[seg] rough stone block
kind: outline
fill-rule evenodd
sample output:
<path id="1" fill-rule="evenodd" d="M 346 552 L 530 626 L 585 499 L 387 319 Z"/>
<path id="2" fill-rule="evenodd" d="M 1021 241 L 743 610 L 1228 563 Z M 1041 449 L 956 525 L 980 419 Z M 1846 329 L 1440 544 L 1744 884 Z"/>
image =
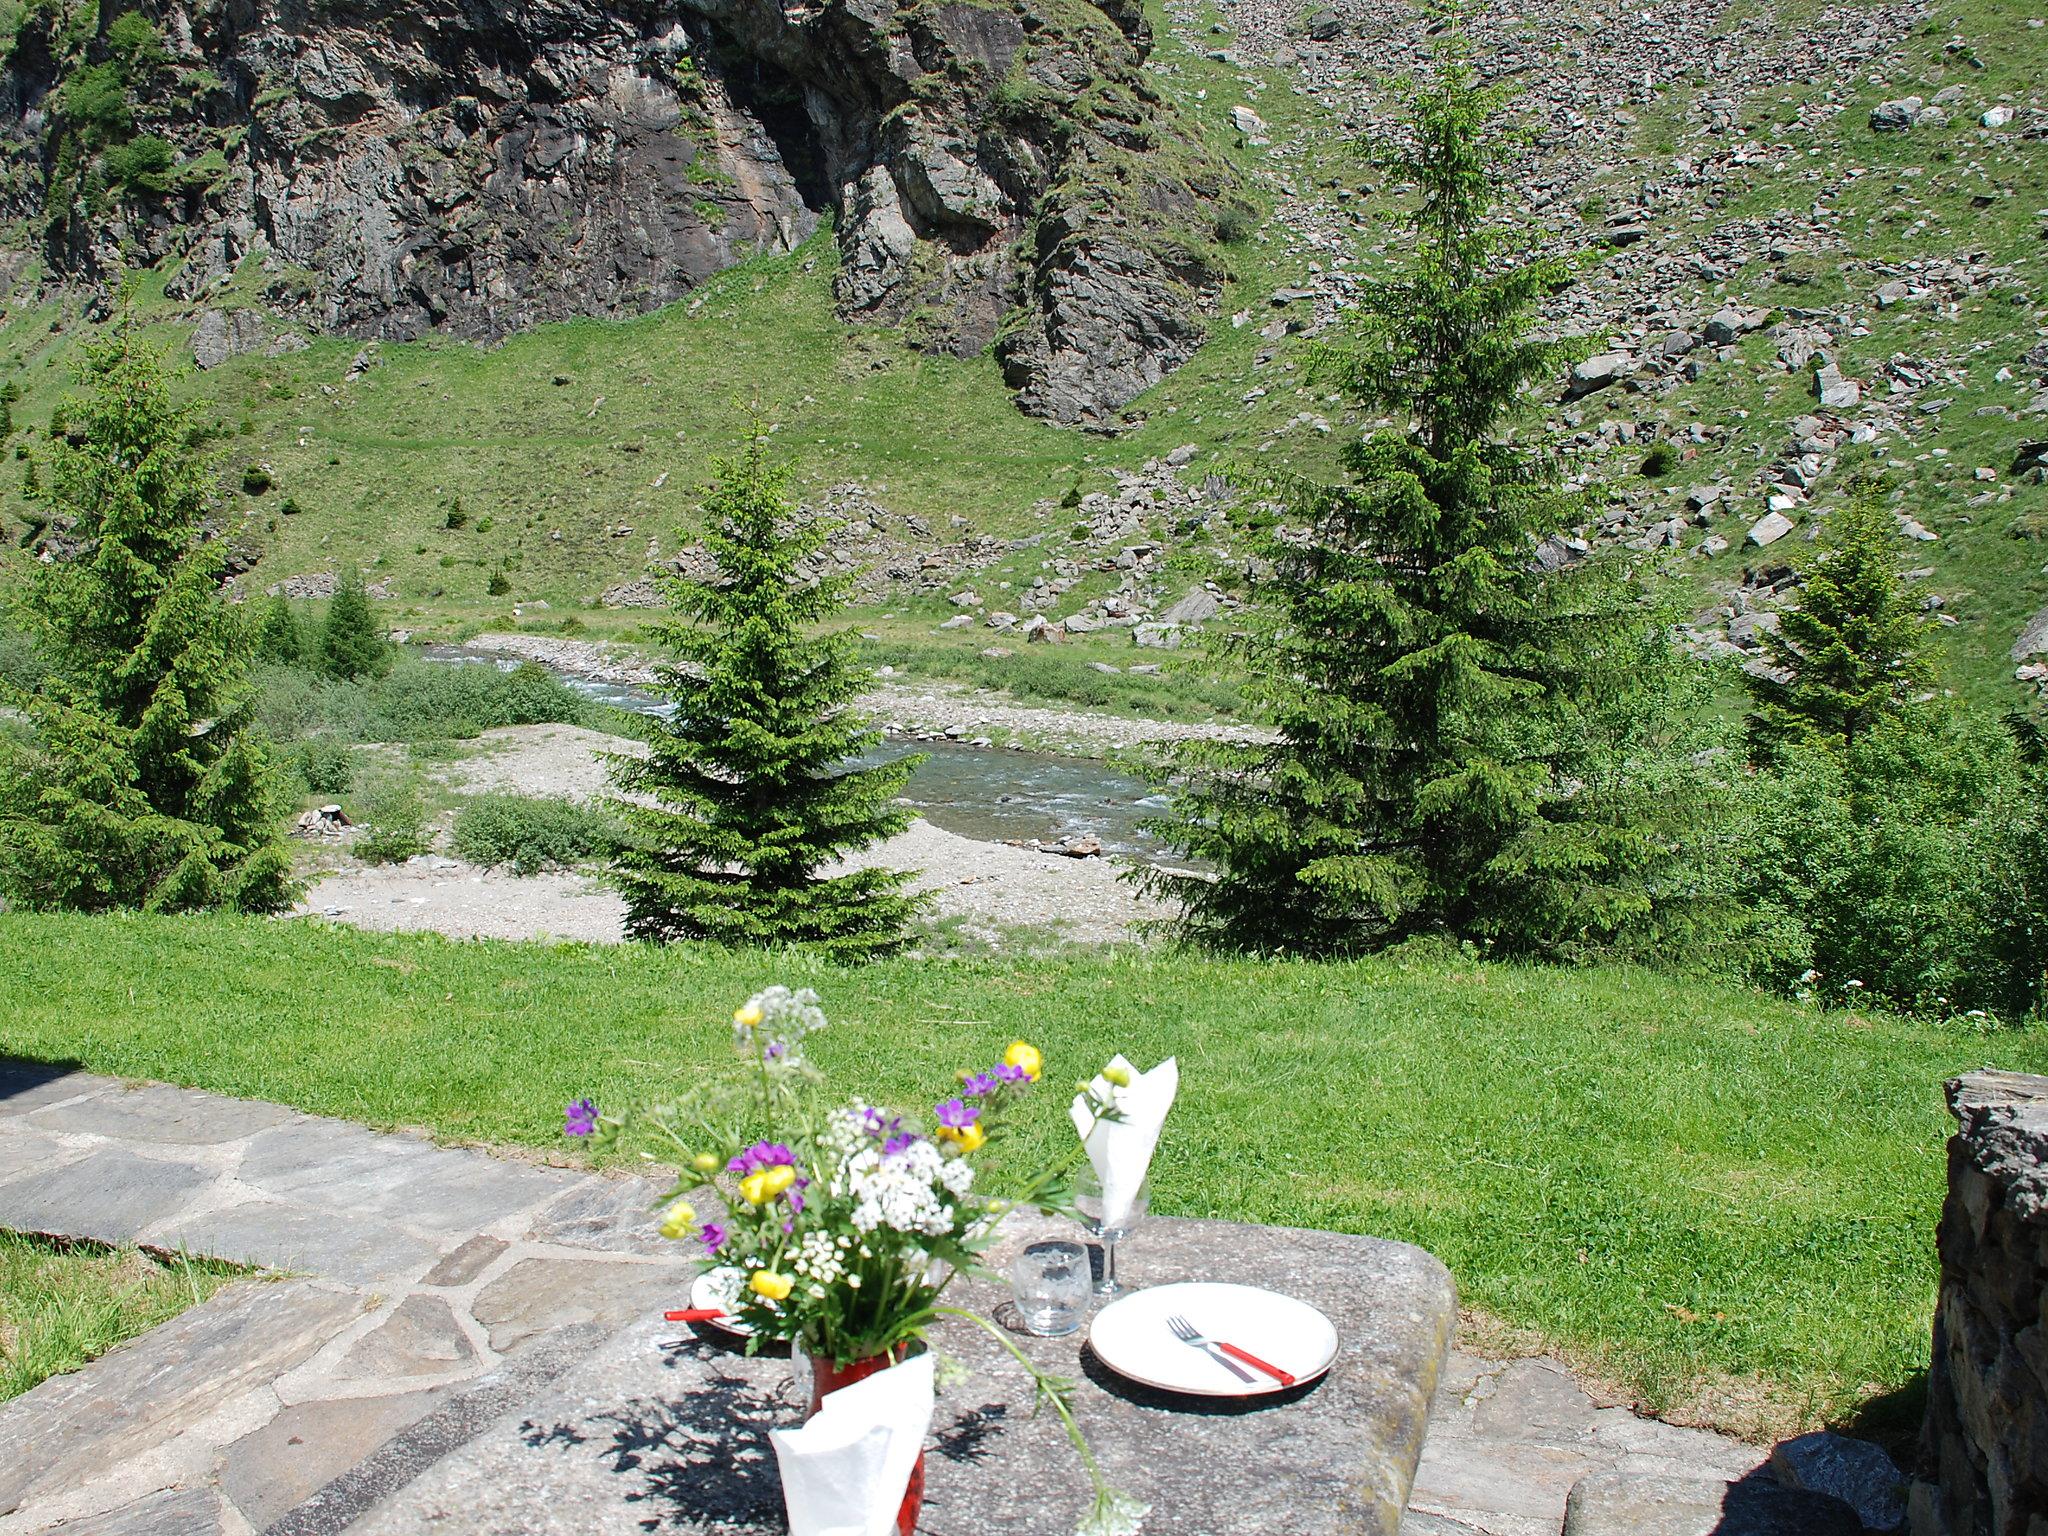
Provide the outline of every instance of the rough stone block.
<path id="1" fill-rule="evenodd" d="M 220 1536 L 224 1528 L 219 1496 L 210 1489 L 172 1489 L 157 1491 L 104 1512 L 53 1526 L 41 1536 Z"/>
<path id="2" fill-rule="evenodd" d="M 54 1169 L 19 1173 L 0 1185 L 0 1226 L 20 1231 L 60 1234 L 116 1243 L 131 1242 L 150 1225 L 176 1213 L 213 1180 L 210 1174 L 186 1164 L 143 1157 L 120 1148 L 106 1147 Z"/>
<path id="3" fill-rule="evenodd" d="M 172 1145 L 208 1145 L 237 1140 L 294 1118 L 294 1112 L 278 1104 L 224 1098 L 161 1084 L 135 1084 L 116 1087 L 77 1102 L 55 1105 L 35 1111 L 27 1123 L 48 1130 L 94 1134 L 138 1143 Z"/>
<path id="4" fill-rule="evenodd" d="M 371 1454 L 394 1435 L 427 1415 L 446 1395 L 435 1390 L 380 1397 L 314 1401 L 286 1408 L 267 1424 L 226 1448 L 219 1475 L 222 1489 L 251 1524 L 259 1531 Z"/>
<path id="5" fill-rule="evenodd" d="M 1878 1445 L 1826 1432 L 1815 1432 L 1784 1441 L 1773 1449 L 1770 1466 L 1781 1483 L 1788 1487 L 1830 1495 L 1851 1506 L 1866 1529 L 1883 1532 L 1897 1530 L 1906 1517 L 1906 1479 L 1889 1455 Z"/>
<path id="6" fill-rule="evenodd" d="M 1862 1536 L 1862 1526 L 1848 1506 L 1825 1495 L 1790 1489 L 1757 1478 L 1736 1482 L 1690 1477 L 1628 1476 L 1603 1472 L 1583 1479 L 1571 1490 L 1562 1536 Z"/>
<path id="7" fill-rule="evenodd" d="M 688 1264 L 658 1265 L 544 1257 L 521 1260 L 478 1293 L 471 1315 L 487 1329 L 491 1348 L 501 1354 L 532 1338 L 570 1325 L 592 1323 L 619 1326 L 641 1316 L 658 1316 L 663 1309 L 685 1305 L 696 1267 Z"/>
<path id="8" fill-rule="evenodd" d="M 235 1262 L 333 1278 L 353 1284 L 368 1285 L 415 1278 L 440 1257 L 440 1250 L 429 1242 L 365 1215 L 340 1222 L 324 1210 L 290 1203 L 253 1201 L 157 1224 L 146 1232 L 151 1242 Z"/>

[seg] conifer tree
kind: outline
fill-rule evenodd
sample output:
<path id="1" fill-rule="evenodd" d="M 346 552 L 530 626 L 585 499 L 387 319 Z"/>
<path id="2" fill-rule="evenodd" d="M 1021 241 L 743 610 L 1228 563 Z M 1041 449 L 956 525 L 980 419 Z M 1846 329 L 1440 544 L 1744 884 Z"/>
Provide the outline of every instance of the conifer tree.
<path id="1" fill-rule="evenodd" d="M 291 604 L 281 593 L 271 597 L 265 607 L 255 635 L 255 655 L 260 660 L 279 666 L 298 666 L 306 660 L 306 642 Z"/>
<path id="2" fill-rule="evenodd" d="M 345 681 L 385 675 L 392 665 L 391 647 L 379 631 L 361 575 L 351 570 L 339 581 L 318 635 L 318 669 L 334 679 Z"/>
<path id="3" fill-rule="evenodd" d="M 1868 487 L 1859 487 L 1829 518 L 1827 541 L 1802 563 L 1797 602 L 1781 612 L 1778 631 L 1764 633 L 1770 672 L 1748 676 L 1755 707 L 1750 719 L 1751 740 L 1758 755 L 1769 760 L 1796 743 L 1848 754 L 1881 722 L 1904 713 L 1915 691 L 1927 686 L 1930 676 L 1922 625 L 1911 608 L 1900 569 L 1897 524 Z"/>
<path id="4" fill-rule="evenodd" d="M 1171 750 L 1161 765 L 1175 802 L 1160 830 L 1217 871 L 1214 880 L 1161 870 L 1136 877 L 1155 893 L 1180 900 L 1187 936 L 1229 948 L 1344 953 L 1434 931 L 1548 953 L 1602 941 L 1649 910 L 1642 874 L 1657 841 L 1623 803 L 1572 771 L 1581 712 L 1624 685 L 1645 626 L 1629 581 L 1602 562 L 1549 570 L 1535 558 L 1537 542 L 1582 516 L 1540 435 L 1516 436 L 1526 393 L 1561 374 L 1571 349 L 1531 336 L 1537 303 L 1567 275 L 1563 263 L 1521 254 L 1494 210 L 1510 138 L 1498 124 L 1502 93 L 1478 82 L 1454 36 L 1429 80 L 1409 88 L 1407 133 L 1374 158 L 1416 193 L 1413 252 L 1397 273 L 1365 287 L 1361 331 L 1317 360 L 1348 402 L 1396 422 L 1343 448 L 1346 482 L 1332 485 L 1282 471 L 1246 477 L 1249 488 L 1282 509 L 1262 544 L 1249 622 L 1221 648 L 1240 662 L 1280 738 L 1268 747 L 1202 743 Z"/>
<path id="5" fill-rule="evenodd" d="M 275 910 L 292 899 L 288 854 L 276 836 L 274 796 L 264 755 L 246 731 L 248 635 L 222 594 L 223 554 L 201 527 L 212 491 L 209 472 L 191 449 L 191 421 L 170 402 L 160 362 L 124 327 L 88 352 L 88 391 L 50 447 L 45 507 L 82 546 L 80 554 L 36 568 L 19 603 L 45 658 L 40 683 L 8 690 L 33 727 L 33 742 L 0 765 L 0 889 L 23 907 Z"/>
<path id="6" fill-rule="evenodd" d="M 718 569 L 708 580 L 667 573 L 658 579 L 669 609 L 656 634 L 679 661 L 658 671 L 661 689 L 678 707 L 653 735 L 648 757 L 613 759 L 617 787 L 656 802 L 621 807 L 630 832 L 615 854 L 611 878 L 627 898 L 629 935 L 656 941 L 695 939 L 742 945 L 801 942 L 846 959 L 886 954 L 907 943 L 906 925 L 922 904 L 902 891 L 908 874 L 871 868 L 821 877 L 829 861 L 903 830 L 911 816 L 895 804 L 917 758 L 864 769 L 844 766 L 881 738 L 869 721 L 848 707 L 867 679 L 848 634 L 815 632 L 842 604 L 842 583 L 805 575 L 805 561 L 823 546 L 827 529 L 802 517 L 790 493 L 791 471 L 769 457 L 765 425 L 756 417 L 739 454 L 715 459 L 704 506 L 706 543 Z"/>

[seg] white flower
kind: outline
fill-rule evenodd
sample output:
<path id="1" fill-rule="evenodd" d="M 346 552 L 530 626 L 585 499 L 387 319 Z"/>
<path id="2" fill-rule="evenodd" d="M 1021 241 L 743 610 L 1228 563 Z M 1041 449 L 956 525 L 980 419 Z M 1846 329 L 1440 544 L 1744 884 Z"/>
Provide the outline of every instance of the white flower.
<path id="1" fill-rule="evenodd" d="M 920 1139 L 888 1156 L 872 1147 L 855 1154 L 843 1167 L 849 1196 L 855 1202 L 849 1218 L 856 1230 L 866 1233 L 883 1227 L 899 1232 L 941 1237 L 952 1232 L 955 1218 L 940 1197 L 940 1189 L 953 1190 L 944 1160 L 934 1144 Z"/>
<path id="2" fill-rule="evenodd" d="M 1150 1513 L 1150 1506 L 1140 1504 L 1117 1490 L 1104 1488 L 1099 1490 L 1092 1508 L 1077 1527 L 1076 1536 L 1139 1536 L 1143 1519 Z"/>

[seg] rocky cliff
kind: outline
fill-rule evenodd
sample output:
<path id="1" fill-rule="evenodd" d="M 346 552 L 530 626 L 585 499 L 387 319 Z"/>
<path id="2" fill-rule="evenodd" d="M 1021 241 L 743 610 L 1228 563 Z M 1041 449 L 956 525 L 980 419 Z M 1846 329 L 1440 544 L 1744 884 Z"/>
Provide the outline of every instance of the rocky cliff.
<path id="1" fill-rule="evenodd" d="M 1151 39 L 1137 7 L 1080 0 L 677 0 L 456 0 L 146 0 L 135 13 L 89 0 L 43 0 L 19 27 L 0 86 L 6 153 L 0 210 L 40 232 L 49 271 L 65 280 L 103 280 L 118 267 L 167 262 L 174 296 L 202 302 L 212 286 L 255 262 L 271 304 L 312 328 L 374 338 L 497 337 L 544 320 L 631 314 L 662 305 L 747 255 L 794 247 L 830 217 L 840 249 L 839 303 L 847 318 L 902 324 L 919 346 L 971 354 L 994 343 L 1024 409 L 1064 422 L 1098 425 L 1195 349 L 1218 282 L 1215 222 L 1233 183 L 1140 73 Z"/>

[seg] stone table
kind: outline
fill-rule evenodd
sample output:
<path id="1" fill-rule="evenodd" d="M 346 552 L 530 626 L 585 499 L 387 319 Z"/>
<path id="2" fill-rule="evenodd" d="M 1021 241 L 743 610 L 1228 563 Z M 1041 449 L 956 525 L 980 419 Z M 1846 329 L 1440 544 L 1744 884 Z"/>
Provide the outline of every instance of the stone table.
<path id="1" fill-rule="evenodd" d="M 1146 1530 L 1183 1536 L 1395 1536 L 1421 1451 L 1429 1406 L 1456 1324 L 1455 1288 L 1441 1263 L 1413 1246 L 1370 1238 L 1204 1221 L 1156 1219 L 1120 1249 L 1119 1266 L 1139 1286 L 1199 1278 L 1257 1284 L 1315 1302 L 1336 1324 L 1341 1352 L 1327 1377 L 1281 1394 L 1240 1402 L 1172 1397 L 1120 1381 L 1097 1362 L 1080 1337 L 1018 1341 L 1040 1367 L 1078 1380 L 1073 1407 L 1111 1483 L 1154 1506 Z M 624 1331 L 508 1418 L 430 1466 L 350 1525 L 351 1536 L 515 1536 L 559 1532 L 593 1536 L 659 1530 L 742 1536 L 783 1531 L 780 1487 L 767 1429 L 800 1420 L 803 1402 L 788 1358 L 745 1357 L 710 1332 L 649 1321 Z M 1054 1412 L 1031 1413 L 1031 1380 L 992 1337 L 949 1318 L 933 1341 L 972 1370 L 970 1381 L 943 1393 L 934 1420 L 922 1533 L 959 1536 L 999 1527 L 1008 1536 L 1068 1536 L 1086 1504 L 1087 1484 Z M 1021 1244 L 1061 1227 L 1034 1216 L 1013 1222 L 988 1258 L 1002 1271 Z M 1005 1297 L 994 1285 L 972 1284 L 951 1298 L 988 1315 Z"/>

